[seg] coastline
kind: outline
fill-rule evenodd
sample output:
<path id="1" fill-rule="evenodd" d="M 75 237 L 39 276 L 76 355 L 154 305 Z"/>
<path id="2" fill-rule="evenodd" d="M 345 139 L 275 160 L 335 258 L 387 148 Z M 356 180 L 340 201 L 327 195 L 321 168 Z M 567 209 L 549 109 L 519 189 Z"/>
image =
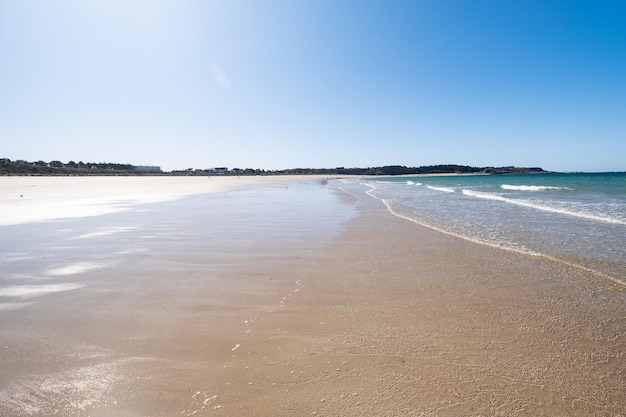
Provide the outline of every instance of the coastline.
<path id="1" fill-rule="evenodd" d="M 623 329 L 626 296 L 623 287 L 558 262 L 493 248 L 452 237 L 390 215 L 381 202 L 362 199 L 357 204 L 360 214 L 347 225 L 347 230 L 322 250 L 306 271 L 297 300 L 267 327 L 281 326 L 293 352 L 288 358 L 278 354 L 273 363 L 255 371 L 260 375 L 268 374 L 280 381 L 280 389 L 265 393 L 261 403 L 280 408 L 278 415 L 399 415 L 452 416 L 464 415 L 599 416 L 624 414 L 625 396 L 623 391 L 626 338 Z M 253 411 L 258 405 L 258 397 L 243 406 L 239 397 L 237 411 Z"/>
<path id="2" fill-rule="evenodd" d="M 626 414 L 625 370 L 626 335 L 622 329 L 626 311 L 624 288 L 560 263 L 472 243 L 393 216 L 380 200 L 352 193 L 339 196 L 357 212 L 342 225 L 340 234 L 316 244 L 304 256 L 281 247 L 279 257 L 255 244 L 262 257 L 243 257 L 237 262 L 211 267 L 217 277 L 206 283 L 207 268 L 195 266 L 208 256 L 206 251 L 164 248 L 168 260 L 137 257 L 115 266 L 109 279 L 126 292 L 117 292 L 108 282 L 81 293 L 63 292 L 23 316 L 16 312 L 3 315 L 2 368 L 15 384 L 0 386 L 0 395 L 6 407 L 18 407 L 25 391 L 35 395 L 32 406 L 58 390 L 68 393 L 62 404 L 68 415 L 170 416 L 175 415 L 395 415 L 456 416 L 460 415 L 597 416 Z M 39 331 L 19 344 L 7 342 L 16 331 L 13 327 Z M 36 367 L 29 373 L 20 368 L 30 357 L 45 359 L 45 372 Z M 33 409 L 16 415 L 46 415 L 46 409 Z M 105 279 L 94 271 L 87 281 Z M 77 389 L 79 382 L 87 386 L 87 393 Z M 134 283 L 129 286 L 124 276 L 133 277 Z M 80 397 L 92 392 L 92 399 Z"/>
<path id="3" fill-rule="evenodd" d="M 519 248 L 508 247 L 473 238 L 457 233 L 443 229 L 438 227 L 418 220 L 398 212 L 384 200 L 375 196 L 369 191 L 365 193 L 378 200 L 385 205 L 390 214 L 404 220 L 415 224 L 455 238 L 464 240 L 479 245 L 491 247 L 500 250 L 513 252 L 532 257 L 540 257 L 552 261 L 566 265 L 572 268 L 577 269 L 583 272 L 614 283 L 626 289 L 626 278 L 619 278 L 615 275 L 596 270 L 581 264 L 576 263 L 565 258 L 552 255 L 545 253 L 541 253 Z"/>

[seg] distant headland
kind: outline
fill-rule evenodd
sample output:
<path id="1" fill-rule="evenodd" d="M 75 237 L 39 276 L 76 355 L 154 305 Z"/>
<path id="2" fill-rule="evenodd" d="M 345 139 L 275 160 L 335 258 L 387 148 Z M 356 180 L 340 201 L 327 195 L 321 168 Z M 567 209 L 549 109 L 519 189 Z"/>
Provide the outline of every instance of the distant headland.
<path id="1" fill-rule="evenodd" d="M 32 162 L 21 160 L 13 161 L 4 157 L 0 161 L 0 175 L 23 175 L 60 176 L 98 176 L 107 175 L 128 176 L 132 175 L 169 176 L 203 176 L 226 175 L 234 176 L 251 175 L 355 175 L 386 176 L 432 174 L 509 174 L 532 173 L 548 173 L 540 167 L 516 167 L 512 166 L 498 167 L 473 167 L 464 165 L 448 164 L 411 167 L 396 165 L 362 168 L 347 168 L 343 167 L 329 168 L 297 168 L 282 170 L 247 169 L 219 167 L 201 169 L 191 168 L 166 172 L 158 166 L 136 165 L 116 163 L 68 162 L 54 161 L 48 162 L 40 161 Z"/>

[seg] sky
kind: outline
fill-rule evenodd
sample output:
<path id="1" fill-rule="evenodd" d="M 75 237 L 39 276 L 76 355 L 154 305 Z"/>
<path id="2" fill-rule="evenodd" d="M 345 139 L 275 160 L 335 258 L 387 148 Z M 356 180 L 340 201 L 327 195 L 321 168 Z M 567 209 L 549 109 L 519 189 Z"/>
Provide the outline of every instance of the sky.
<path id="1" fill-rule="evenodd" d="M 556 171 L 626 171 L 626 2 L 597 0 L 413 0 L 409 1 L 357 0 L 0 0 L 0 156 L 31 161 L 111 162 L 161 166 L 165 170 L 220 167 L 269 169 L 396 166 L 417 166 L 443 164 L 540 167 Z"/>

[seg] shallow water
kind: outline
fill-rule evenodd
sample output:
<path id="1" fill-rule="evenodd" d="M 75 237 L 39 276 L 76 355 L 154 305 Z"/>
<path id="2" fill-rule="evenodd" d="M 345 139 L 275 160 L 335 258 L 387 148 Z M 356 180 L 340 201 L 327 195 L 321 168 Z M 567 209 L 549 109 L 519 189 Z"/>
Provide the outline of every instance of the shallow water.
<path id="1" fill-rule="evenodd" d="M 260 308 L 279 308 L 287 296 L 298 289 L 298 277 L 288 277 L 288 283 L 273 280 L 272 271 L 309 256 L 328 240 L 339 234 L 354 209 L 328 186 L 318 181 L 289 182 L 288 187 L 260 186 L 226 192 L 198 195 L 174 201 L 126 206 L 124 211 L 89 217 L 68 218 L 0 227 L 0 415 L 49 416 L 113 415 L 107 409 L 121 406 L 111 398 L 134 398 L 124 406 L 147 407 L 145 412 L 113 413 L 117 415 L 155 415 L 151 403 L 156 397 L 145 385 L 167 373 L 162 365 L 180 357 L 193 361 L 210 359 L 214 349 L 221 351 L 209 329 L 237 329 L 244 324 L 223 327 L 210 325 L 238 309 L 251 310 L 252 319 Z M 238 346 L 233 341 L 226 354 Z"/>
<path id="2" fill-rule="evenodd" d="M 288 187 L 257 187 L 228 192 L 205 194 L 157 204 L 137 204 L 122 212 L 102 215 L 6 226 L 0 227 L 0 306 L 9 303 L 13 310 L 26 298 L 26 294 L 44 294 L 43 288 L 50 288 L 50 292 L 76 289 L 83 286 L 83 278 L 94 272 L 113 268 L 117 265 L 156 257 L 163 261 L 174 259 L 178 262 L 197 262 L 202 258 L 202 268 L 219 267 L 228 264 L 255 260 L 261 257 L 284 258 L 302 257 L 339 232 L 339 225 L 351 215 L 352 207 L 344 203 L 326 185 L 313 181 L 291 182 Z M 37 293 L 36 285 L 43 289 Z M 31 304 L 23 302 L 25 307 Z"/>
<path id="3" fill-rule="evenodd" d="M 384 201 L 392 212 L 428 226 L 475 241 L 508 249 L 551 257 L 595 271 L 611 279 L 626 282 L 626 174 L 611 173 L 607 174 L 556 174 L 433 176 L 382 178 L 358 180 L 362 184 L 370 188 L 370 194 Z"/>

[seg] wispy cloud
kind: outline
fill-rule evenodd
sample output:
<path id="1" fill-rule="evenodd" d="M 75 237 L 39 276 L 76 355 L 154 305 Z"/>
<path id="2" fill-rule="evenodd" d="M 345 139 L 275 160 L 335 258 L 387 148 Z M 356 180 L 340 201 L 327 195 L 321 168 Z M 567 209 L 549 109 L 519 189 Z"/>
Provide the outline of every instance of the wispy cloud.
<path id="1" fill-rule="evenodd" d="M 211 69 L 211 72 L 213 77 L 223 88 L 228 89 L 232 86 L 230 80 L 222 68 L 217 65 L 213 65 Z"/>

